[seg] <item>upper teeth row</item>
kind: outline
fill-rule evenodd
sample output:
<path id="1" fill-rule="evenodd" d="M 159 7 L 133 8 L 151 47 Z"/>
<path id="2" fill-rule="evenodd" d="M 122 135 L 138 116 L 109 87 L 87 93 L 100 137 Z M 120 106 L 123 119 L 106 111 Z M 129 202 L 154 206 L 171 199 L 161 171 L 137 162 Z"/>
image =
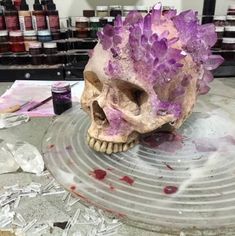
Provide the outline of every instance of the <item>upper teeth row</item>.
<path id="1" fill-rule="evenodd" d="M 135 146 L 136 141 L 134 141 L 130 143 L 115 143 L 103 141 L 101 141 L 91 137 L 88 134 L 87 138 L 87 142 L 91 148 L 98 152 L 102 152 L 110 155 L 110 154 L 119 152 L 126 151 L 131 148 Z"/>

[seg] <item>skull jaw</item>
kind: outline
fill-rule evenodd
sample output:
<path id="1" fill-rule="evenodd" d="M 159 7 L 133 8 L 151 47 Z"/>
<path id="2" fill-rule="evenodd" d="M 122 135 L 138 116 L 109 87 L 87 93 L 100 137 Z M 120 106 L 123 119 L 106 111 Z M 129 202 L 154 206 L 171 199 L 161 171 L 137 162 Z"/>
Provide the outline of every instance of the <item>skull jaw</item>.
<path id="1" fill-rule="evenodd" d="M 100 152 L 108 154 L 116 153 L 126 151 L 132 148 L 138 143 L 139 139 L 139 135 L 137 132 L 133 131 L 124 135 L 122 134 L 118 134 L 114 136 L 113 135 L 109 135 L 101 128 L 96 126 L 98 125 L 95 124 L 93 122 L 88 130 L 87 137 L 87 142 L 90 147 L 91 148 L 98 152 Z"/>

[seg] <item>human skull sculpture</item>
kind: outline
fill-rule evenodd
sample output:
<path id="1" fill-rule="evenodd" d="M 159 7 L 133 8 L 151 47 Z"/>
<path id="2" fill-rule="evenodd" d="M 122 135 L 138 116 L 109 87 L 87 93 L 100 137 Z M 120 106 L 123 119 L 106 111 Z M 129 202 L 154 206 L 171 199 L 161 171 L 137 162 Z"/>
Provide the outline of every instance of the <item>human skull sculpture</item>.
<path id="1" fill-rule="evenodd" d="M 117 17 L 113 26 L 107 24 L 103 30 L 98 33 L 99 41 L 92 53 L 84 71 L 85 87 L 81 100 L 82 107 L 90 116 L 92 121 L 88 133 L 87 141 L 90 147 L 97 151 L 109 154 L 128 150 L 136 144 L 140 135 L 151 132 L 167 124 L 175 129 L 179 128 L 192 112 L 198 95 L 205 94 L 210 90 L 208 83 L 214 79 L 210 71 L 218 67 L 223 61 L 222 57 L 211 54 L 211 48 L 217 41 L 214 24 L 199 25 L 196 13 L 190 10 L 177 15 L 175 9 L 162 14 L 162 7 L 159 2 L 145 18 L 139 12 L 131 12 L 123 22 L 121 17 Z"/>

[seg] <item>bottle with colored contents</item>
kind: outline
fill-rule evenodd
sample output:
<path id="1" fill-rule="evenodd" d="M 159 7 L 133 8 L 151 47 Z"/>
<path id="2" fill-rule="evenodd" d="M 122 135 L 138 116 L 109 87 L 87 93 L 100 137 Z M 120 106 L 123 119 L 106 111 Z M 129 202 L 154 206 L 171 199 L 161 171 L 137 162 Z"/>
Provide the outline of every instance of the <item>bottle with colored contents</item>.
<path id="1" fill-rule="evenodd" d="M 14 4 L 15 8 L 19 11 L 20 10 L 21 0 L 14 0 Z"/>
<path id="2" fill-rule="evenodd" d="M 33 29 L 32 22 L 31 12 L 29 11 L 29 7 L 27 3 L 26 4 L 26 0 L 21 0 L 20 11 L 18 12 L 19 16 L 20 27 L 21 31 L 26 31 L 31 30 Z"/>
<path id="3" fill-rule="evenodd" d="M 33 7 L 34 11 L 32 13 L 32 18 L 33 26 L 34 30 L 46 30 L 47 28 L 46 16 L 46 12 L 43 10 L 43 6 L 40 4 L 39 0 L 35 0 Z"/>
<path id="4" fill-rule="evenodd" d="M 6 28 L 4 16 L 3 11 L 3 9 L 0 5 L 0 31 L 3 30 L 7 29 Z"/>
<path id="5" fill-rule="evenodd" d="M 47 0 L 41 0 L 41 4 L 43 8 L 43 10 L 47 11 L 45 10 L 47 10 L 47 5 L 49 1 Z"/>
<path id="6" fill-rule="evenodd" d="M 52 97 L 53 103 L 54 112 L 56 115 L 60 115 L 61 114 L 72 107 L 72 103 L 71 88 L 70 84 L 67 82 L 58 82 L 54 84 L 53 84 L 51 89 L 52 93 Z"/>
<path id="7" fill-rule="evenodd" d="M 14 5 L 13 5 L 11 0 L 7 0 L 5 3 L 5 17 L 6 29 L 9 31 L 19 30 L 20 29 L 19 22 L 18 12 Z"/>
<path id="8" fill-rule="evenodd" d="M 58 11 L 56 10 L 56 6 L 53 2 L 53 0 L 50 0 L 48 4 L 47 5 L 47 9 L 46 13 L 47 17 L 47 23 L 48 27 L 50 30 L 50 31 L 54 32 L 59 31 L 60 28 L 59 15 Z"/>

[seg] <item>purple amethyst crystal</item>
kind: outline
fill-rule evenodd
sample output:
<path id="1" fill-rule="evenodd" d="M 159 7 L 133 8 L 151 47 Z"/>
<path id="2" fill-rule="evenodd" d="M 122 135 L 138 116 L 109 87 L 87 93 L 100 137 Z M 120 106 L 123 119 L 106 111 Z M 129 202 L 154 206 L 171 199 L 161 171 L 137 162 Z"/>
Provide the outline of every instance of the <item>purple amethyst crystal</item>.
<path id="1" fill-rule="evenodd" d="M 214 25 L 210 24 L 200 25 L 197 17 L 197 13 L 191 10 L 185 11 L 179 14 L 174 10 L 169 11 L 163 15 L 162 10 L 162 5 L 159 3 L 153 7 L 151 12 L 144 17 L 136 11 L 129 13 L 123 23 L 119 15 L 114 22 L 114 26 L 108 25 L 104 27 L 103 31 L 98 33 L 98 37 L 104 50 L 109 51 L 113 59 L 108 61 L 107 65 L 104 69 L 106 74 L 112 79 L 118 79 L 120 76 L 123 60 L 130 59 L 134 70 L 138 75 L 138 79 L 145 83 L 147 87 L 161 86 L 163 89 L 184 70 L 185 58 L 193 58 L 195 68 L 204 70 L 203 77 L 197 80 L 197 84 L 198 94 L 206 94 L 209 90 L 209 83 L 213 80 L 213 76 L 210 71 L 215 69 L 223 63 L 223 57 L 216 55 L 212 55 L 211 48 L 216 42 L 217 38 Z M 189 74 L 182 73 L 182 78 L 180 86 L 169 94 L 169 101 L 161 101 L 156 98 L 153 103 L 157 114 L 174 114 L 177 118 L 181 112 L 181 105 L 173 101 L 184 95 L 186 87 L 189 85 L 192 78 Z M 175 31 L 173 38 L 171 30 Z M 166 30 L 157 30 L 165 27 Z M 165 24 L 171 26 L 166 28 Z"/>

